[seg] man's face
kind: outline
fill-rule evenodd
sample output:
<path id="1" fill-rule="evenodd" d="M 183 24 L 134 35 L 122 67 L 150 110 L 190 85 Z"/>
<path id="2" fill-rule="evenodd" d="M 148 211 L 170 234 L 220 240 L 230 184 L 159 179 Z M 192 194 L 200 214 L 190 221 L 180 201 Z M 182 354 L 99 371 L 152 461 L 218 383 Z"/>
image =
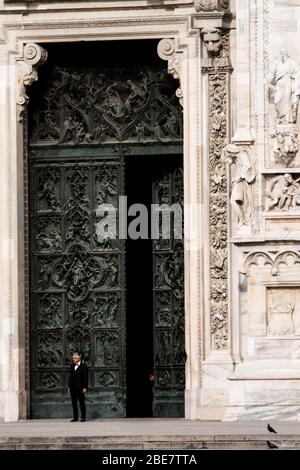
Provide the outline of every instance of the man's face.
<path id="1" fill-rule="evenodd" d="M 80 362 L 80 356 L 77 354 L 73 354 L 72 359 L 73 363 L 76 364 Z"/>

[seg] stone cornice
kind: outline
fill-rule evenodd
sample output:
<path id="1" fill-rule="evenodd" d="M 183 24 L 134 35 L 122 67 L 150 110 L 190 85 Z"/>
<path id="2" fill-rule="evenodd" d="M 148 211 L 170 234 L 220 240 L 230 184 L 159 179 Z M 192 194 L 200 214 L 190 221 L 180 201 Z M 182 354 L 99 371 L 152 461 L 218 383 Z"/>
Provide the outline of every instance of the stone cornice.
<path id="1" fill-rule="evenodd" d="M 99 10 L 104 11 L 121 11 L 158 9 L 167 11 L 169 10 L 173 11 L 180 8 L 189 8 L 189 6 L 194 13 L 194 5 L 193 0 L 120 0 L 91 0 L 89 1 L 81 0 L 20 0 L 4 0 L 4 5 L 0 9 L 1 12 L 16 13 L 22 11 L 31 12 L 44 11 L 54 11 L 69 10 L 78 11 L 82 10 L 86 11 L 90 10 L 95 11 Z"/>

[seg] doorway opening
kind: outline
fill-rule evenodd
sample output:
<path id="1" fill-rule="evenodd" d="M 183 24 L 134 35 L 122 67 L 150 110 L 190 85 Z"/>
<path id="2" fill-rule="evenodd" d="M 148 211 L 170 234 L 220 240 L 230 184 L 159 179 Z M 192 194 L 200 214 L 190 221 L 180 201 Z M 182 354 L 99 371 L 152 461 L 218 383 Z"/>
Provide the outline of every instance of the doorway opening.
<path id="1" fill-rule="evenodd" d="M 126 178 L 125 189 L 128 208 L 135 204 L 143 205 L 147 210 L 147 228 L 137 240 L 128 237 L 126 245 L 126 315 L 127 417 L 183 416 L 183 400 L 180 391 L 184 382 L 178 380 L 180 368 L 184 373 L 183 358 L 184 354 L 183 315 L 183 306 L 176 303 L 174 292 L 169 282 L 170 278 L 164 283 L 160 276 L 168 278 L 170 274 L 175 277 L 175 284 L 180 282 L 182 272 L 174 270 L 172 265 L 172 273 L 168 272 L 167 262 L 175 260 L 174 217 L 170 216 L 170 239 L 156 240 L 151 238 L 152 221 L 151 216 L 151 206 L 156 203 L 179 203 L 180 195 L 177 190 L 183 183 L 174 177 L 182 168 L 182 155 L 160 155 L 158 149 L 157 154 L 142 156 L 129 156 L 126 160 L 125 170 Z M 157 257 L 167 259 L 166 264 L 157 262 Z M 184 263 L 182 253 L 178 261 Z M 142 215 L 138 211 L 133 217 Z M 175 358 L 178 345 L 180 349 Z M 128 221 L 129 227 L 131 222 L 130 217 Z"/>
<path id="2" fill-rule="evenodd" d="M 177 82 L 167 73 L 166 64 L 157 57 L 157 40 L 43 44 L 48 51 L 48 61 L 39 71 L 39 80 L 30 89 L 28 142 L 29 218 L 27 222 L 29 237 L 28 255 L 30 275 L 29 283 L 30 355 L 31 385 L 31 418 L 61 418 L 70 416 L 71 408 L 66 391 L 71 353 L 80 351 L 90 371 L 89 391 L 87 395 L 88 418 L 153 417 L 184 416 L 184 305 L 183 240 L 175 240 L 172 234 L 167 240 L 123 240 L 120 236 L 108 241 L 100 238 L 101 212 L 98 207 L 109 203 L 118 211 L 119 197 L 127 195 L 129 204 L 138 203 L 146 205 L 150 217 L 150 204 L 183 203 L 182 141 L 182 109 L 176 96 Z"/>
<path id="3" fill-rule="evenodd" d="M 147 239 L 135 239 L 128 238 L 126 249 L 126 325 L 127 389 L 127 417 L 153 417 L 152 400 L 152 388 L 153 382 L 149 379 L 153 372 L 153 310 L 152 287 L 152 241 L 149 236 Z M 126 183 L 125 183 L 128 207 L 134 204 L 143 204 L 151 215 L 152 186 L 152 173 L 155 167 L 155 157 L 143 156 L 139 157 L 128 157 L 126 164 Z M 148 227 L 150 221 L 148 217 Z"/>

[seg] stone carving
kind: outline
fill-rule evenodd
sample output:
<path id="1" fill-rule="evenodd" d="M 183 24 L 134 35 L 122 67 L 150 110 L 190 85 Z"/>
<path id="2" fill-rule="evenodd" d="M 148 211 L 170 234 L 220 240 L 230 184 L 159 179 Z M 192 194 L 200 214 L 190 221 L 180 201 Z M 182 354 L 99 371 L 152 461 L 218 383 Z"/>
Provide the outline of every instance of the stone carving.
<path id="1" fill-rule="evenodd" d="M 291 209 L 296 209 L 300 204 L 300 178 L 294 179 L 291 174 L 287 173 L 286 174 L 277 176 L 273 178 L 270 183 L 269 188 L 266 192 L 266 197 L 272 200 L 267 204 L 266 209 L 268 211 L 274 209 L 282 211 L 287 211 Z"/>
<path id="2" fill-rule="evenodd" d="M 285 167 L 288 167 L 293 160 L 297 154 L 299 150 L 299 132 L 297 126 L 291 125 L 286 125 L 278 124 L 275 130 L 271 133 L 271 137 L 273 141 L 273 153 L 277 156 L 278 160 L 282 162 Z"/>
<path id="3" fill-rule="evenodd" d="M 298 112 L 300 97 L 300 66 L 297 61 L 289 57 L 288 51 L 285 47 L 280 50 L 280 60 L 275 64 L 274 68 L 267 76 L 266 82 L 274 93 L 274 102 L 276 110 L 277 121 L 275 130 L 271 131 L 271 137 L 273 141 L 273 151 L 277 158 L 282 162 L 284 166 L 288 166 L 299 151 L 299 141 L 298 137 L 299 133 L 297 125 Z"/>
<path id="4" fill-rule="evenodd" d="M 276 109 L 278 124 L 295 124 L 297 121 L 298 109 L 300 97 L 300 67 L 297 61 L 289 57 L 288 51 L 285 47 L 280 50 L 280 61 L 275 65 L 274 70 L 269 73 L 267 77 L 267 82 L 274 91 L 274 101 Z"/>
<path id="5" fill-rule="evenodd" d="M 29 102 L 29 98 L 25 89 L 29 86 L 34 82 L 38 80 L 38 75 L 37 70 L 38 66 L 44 64 L 47 58 L 47 51 L 37 44 L 33 43 L 27 43 L 24 47 L 23 52 L 23 56 L 21 60 L 18 60 L 19 65 L 18 76 L 18 86 L 17 109 L 17 118 L 19 122 L 22 122 L 25 105 Z"/>
<path id="6" fill-rule="evenodd" d="M 221 32 L 223 31 L 219 28 L 214 28 L 210 27 L 212 28 L 205 28 L 201 31 L 203 39 L 204 44 L 207 50 L 209 56 L 216 55 L 218 55 L 221 49 L 222 45 L 222 37 Z"/>
<path id="7" fill-rule="evenodd" d="M 165 38 L 167 39 L 163 39 L 159 42 L 157 51 L 160 58 L 168 61 L 168 71 L 173 77 L 175 79 L 181 81 L 181 63 L 182 57 L 181 53 L 175 51 L 175 43 L 174 39 L 169 39 Z M 176 91 L 176 95 L 180 103 L 183 107 L 183 95 L 181 85 Z"/>
<path id="8" fill-rule="evenodd" d="M 228 236 L 227 207 L 228 193 L 227 170 L 221 159 L 222 152 L 227 143 L 228 101 L 228 81 L 231 70 L 230 57 L 229 35 L 228 31 L 222 31 L 223 45 L 219 53 L 219 57 L 209 59 L 201 69 L 208 74 L 209 114 L 209 126 L 210 130 L 209 145 L 209 194 L 210 208 L 209 212 L 210 224 L 210 243 L 211 247 L 210 262 L 210 276 L 211 280 L 210 295 L 211 300 L 210 309 L 211 314 L 210 329 L 212 336 L 212 349 L 228 349 Z M 220 295 L 220 286 L 222 286 L 222 295 Z"/>
<path id="9" fill-rule="evenodd" d="M 31 139 L 32 143 L 49 143 L 63 146 L 67 144 L 76 145 L 90 145 L 124 141 L 128 140 L 142 142 L 148 141 L 165 142 L 182 140 L 182 111 L 174 95 L 175 89 L 174 85 L 162 66 L 149 68 L 145 71 L 132 67 L 125 76 L 122 67 L 115 66 L 112 73 L 111 67 L 94 68 L 82 71 L 77 69 L 55 67 L 40 106 L 34 113 L 36 125 Z M 174 54 L 170 64 L 170 72 L 175 77 L 179 76 L 180 67 Z"/>
<path id="10" fill-rule="evenodd" d="M 288 335 L 294 333 L 293 316 L 295 305 L 288 303 L 284 303 L 282 304 L 274 305 L 269 308 L 269 312 L 268 335 Z"/>
<path id="11" fill-rule="evenodd" d="M 239 148 L 237 145 L 231 144 L 224 148 L 220 159 L 232 166 L 234 162 L 236 165 L 236 174 L 232 181 L 232 188 L 230 201 L 236 214 L 239 225 L 247 225 L 251 224 L 253 213 L 253 196 L 251 186 L 255 181 L 256 177 L 255 169 L 251 158 L 247 150 L 243 148 Z"/>
<path id="12" fill-rule="evenodd" d="M 276 252 L 278 253 L 260 251 L 251 253 L 246 256 L 243 269 L 241 272 L 249 278 L 251 273 L 251 268 L 253 265 L 261 267 L 262 266 L 270 266 L 270 274 L 275 277 L 279 276 L 281 273 L 281 266 L 287 266 L 291 267 L 300 264 L 300 252 L 296 251 L 297 252 L 290 251 Z"/>
<path id="13" fill-rule="evenodd" d="M 228 11 L 230 6 L 230 0 L 194 0 L 194 2 L 195 8 L 197 12 L 204 12 L 223 11 Z"/>

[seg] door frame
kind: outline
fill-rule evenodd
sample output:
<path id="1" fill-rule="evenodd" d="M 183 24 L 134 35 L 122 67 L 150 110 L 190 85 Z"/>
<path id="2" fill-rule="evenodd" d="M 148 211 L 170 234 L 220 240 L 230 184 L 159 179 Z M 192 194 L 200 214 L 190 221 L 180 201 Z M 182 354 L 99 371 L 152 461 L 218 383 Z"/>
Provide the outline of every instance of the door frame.
<path id="1" fill-rule="evenodd" d="M 208 75 L 201 73 L 201 63 L 204 49 L 201 40 L 201 28 L 192 26 L 193 5 L 178 13 L 164 9 L 161 14 L 151 12 L 148 17 L 140 10 L 136 10 L 135 16 L 126 16 L 126 11 L 117 16 L 104 17 L 103 11 L 95 11 L 79 19 L 74 14 L 68 22 L 58 14 L 56 20 L 47 19 L 45 12 L 36 13 L 35 19 L 7 21 L 3 23 L 4 40 L 0 46 L 4 75 L 2 86 L 4 90 L 0 121 L 1 125 L 2 147 L 5 157 L 1 173 L 1 186 L 3 194 L 0 204 L 1 230 L 3 257 L 1 269 L 2 296 L 0 302 L 3 324 L 2 353 L 3 369 L 0 400 L 5 421 L 12 421 L 29 418 L 29 384 L 30 376 L 29 363 L 28 265 L 26 258 L 28 239 L 27 235 L 28 209 L 26 202 L 28 194 L 27 171 L 27 156 L 26 89 L 24 82 L 29 73 L 32 82 L 37 79 L 37 69 L 24 51 L 27 43 L 65 42 L 136 39 L 170 39 L 174 46 L 172 54 L 164 57 L 168 62 L 166 66 L 175 78 L 180 78 L 180 91 L 183 97 L 184 144 L 183 157 L 184 172 L 185 224 L 185 347 L 187 355 L 186 367 L 185 418 L 198 419 L 201 405 L 202 371 L 202 361 L 212 353 L 210 326 L 210 251 L 204 249 L 209 243 L 209 190 L 207 186 L 209 150 L 209 96 Z M 222 365 L 228 358 L 229 350 L 220 351 L 217 361 Z M 19 121 L 18 116 L 24 107 L 23 119 Z M 180 65 L 174 74 L 174 62 Z"/>

